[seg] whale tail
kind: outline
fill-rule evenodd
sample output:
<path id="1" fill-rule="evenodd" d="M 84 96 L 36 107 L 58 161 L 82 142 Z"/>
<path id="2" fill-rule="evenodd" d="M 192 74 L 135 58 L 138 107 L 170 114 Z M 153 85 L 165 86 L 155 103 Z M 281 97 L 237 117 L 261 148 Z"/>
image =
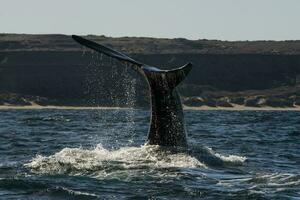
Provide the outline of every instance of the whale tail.
<path id="1" fill-rule="evenodd" d="M 176 90 L 176 86 L 186 77 L 192 68 L 192 64 L 188 63 L 181 67 L 170 70 L 164 70 L 144 64 L 131 58 L 124 54 L 116 51 L 110 48 L 85 39 L 78 36 L 72 35 L 72 38 L 79 43 L 96 51 L 117 59 L 122 62 L 129 63 L 133 69 L 145 77 L 150 87 L 151 107 L 151 123 L 148 135 L 147 144 L 176 147 L 186 147 L 187 145 L 182 107 L 179 96 Z"/>
<path id="2" fill-rule="evenodd" d="M 149 79 L 156 79 L 160 76 L 164 77 L 165 76 L 171 89 L 177 86 L 186 76 L 192 68 L 192 63 L 188 63 L 181 67 L 175 69 L 169 70 L 162 70 L 155 67 L 151 67 L 144 64 L 131 58 L 128 56 L 120 52 L 114 50 L 108 47 L 94 42 L 72 34 L 72 38 L 79 43 L 96 51 L 104 54 L 110 57 L 116 58 L 118 60 L 122 62 L 125 62 L 130 63 L 133 69 L 144 75 Z"/>

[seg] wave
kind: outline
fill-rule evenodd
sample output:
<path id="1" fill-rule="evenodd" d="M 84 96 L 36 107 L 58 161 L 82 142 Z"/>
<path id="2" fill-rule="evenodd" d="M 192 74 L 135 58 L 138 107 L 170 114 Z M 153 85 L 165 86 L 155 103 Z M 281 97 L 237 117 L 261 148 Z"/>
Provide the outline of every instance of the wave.
<path id="1" fill-rule="evenodd" d="M 42 121 L 43 122 L 69 122 L 72 120 L 68 118 L 67 118 L 64 116 L 50 116 L 48 117 L 28 117 L 23 119 L 23 121 L 27 123 L 38 122 Z"/>
<path id="2" fill-rule="evenodd" d="M 285 173 L 277 172 L 272 173 L 260 173 L 244 176 L 240 176 L 233 178 L 229 179 L 225 179 L 219 180 L 218 185 L 224 186 L 228 188 L 234 188 L 242 186 L 249 189 L 247 190 L 252 194 L 267 194 L 272 196 L 285 193 L 285 199 L 299 199 L 299 192 L 298 192 L 300 184 L 300 174 Z"/>
<path id="3" fill-rule="evenodd" d="M 214 151 L 212 148 L 204 146 L 192 146 L 191 149 L 191 154 L 196 156 L 196 157 L 207 165 L 214 166 L 222 166 L 231 165 L 229 166 L 236 165 L 243 165 L 247 160 L 248 159 L 244 156 L 232 155 L 223 155 Z"/>
<path id="4" fill-rule="evenodd" d="M 217 158 L 218 158 L 224 162 L 225 163 L 238 164 L 236 165 L 243 164 L 247 159 L 247 158 L 243 156 L 231 155 L 222 155 L 213 151 L 211 148 L 207 147 L 206 147 L 209 153 Z"/>
<path id="5" fill-rule="evenodd" d="M 1 162 L 0 165 L 0 169 L 5 168 L 9 168 L 16 167 L 19 163 L 16 161 L 7 161 L 5 162 Z"/>
<path id="6" fill-rule="evenodd" d="M 289 187 L 290 188 L 295 187 L 299 187 L 300 185 L 300 174 L 282 173 L 270 173 L 268 174 L 258 174 L 253 178 L 249 180 L 249 183 L 255 183 L 257 187 L 258 186 L 262 186 L 262 185 L 266 187 L 273 188 Z"/>
<path id="7" fill-rule="evenodd" d="M 21 199 L 25 198 L 28 199 L 24 196 L 24 192 L 18 192 L 21 191 L 25 191 L 33 195 L 37 194 L 36 198 L 33 197 L 33 199 L 40 199 L 42 195 L 43 196 L 47 196 L 60 197 L 66 199 L 74 198 L 95 199 L 99 198 L 99 196 L 91 192 L 87 191 L 80 191 L 70 188 L 63 186 L 52 185 L 54 184 L 52 183 L 43 182 L 40 180 L 23 179 L 17 178 L 0 178 L 0 188 L 5 190 L 8 191 L 13 190 L 17 192 L 13 195 L 16 195 L 16 199 Z M 0 195 L 1 200 L 4 195 L 5 197 L 5 192 L 0 193 Z M 9 191 L 8 194 L 10 194 Z"/>

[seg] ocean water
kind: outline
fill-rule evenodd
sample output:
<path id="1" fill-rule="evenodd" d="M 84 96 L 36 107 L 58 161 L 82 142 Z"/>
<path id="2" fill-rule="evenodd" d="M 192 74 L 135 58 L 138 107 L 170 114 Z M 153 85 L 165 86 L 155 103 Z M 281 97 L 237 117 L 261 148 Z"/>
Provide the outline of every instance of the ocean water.
<path id="1" fill-rule="evenodd" d="M 300 199 L 300 112 L 284 111 L 203 111 L 190 110 L 185 111 L 186 123 L 188 132 L 189 152 L 171 152 L 156 146 L 144 146 L 149 124 L 149 112 L 145 110 L 124 109 L 120 110 L 58 110 L 54 109 L 32 110 L 11 110 L 0 110 L 0 199 Z"/>

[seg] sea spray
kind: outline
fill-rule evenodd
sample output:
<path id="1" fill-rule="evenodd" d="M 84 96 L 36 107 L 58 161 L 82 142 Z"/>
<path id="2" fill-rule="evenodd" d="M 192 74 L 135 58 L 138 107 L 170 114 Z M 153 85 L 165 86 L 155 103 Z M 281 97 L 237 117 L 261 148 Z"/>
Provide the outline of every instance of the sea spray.
<path id="1" fill-rule="evenodd" d="M 24 166 L 28 168 L 33 172 L 38 173 L 61 174 L 80 175 L 87 174 L 91 174 L 96 177 L 112 172 L 116 173 L 121 170 L 140 170 L 138 169 L 150 170 L 164 168 L 188 168 L 205 167 L 205 165 L 198 160 L 196 158 L 184 153 L 180 153 L 174 154 L 163 150 L 158 146 L 125 147 L 115 150 L 110 150 L 106 149 L 99 143 L 95 148 L 91 149 L 75 148 L 65 148 L 51 156 L 44 156 L 38 155 Z"/>

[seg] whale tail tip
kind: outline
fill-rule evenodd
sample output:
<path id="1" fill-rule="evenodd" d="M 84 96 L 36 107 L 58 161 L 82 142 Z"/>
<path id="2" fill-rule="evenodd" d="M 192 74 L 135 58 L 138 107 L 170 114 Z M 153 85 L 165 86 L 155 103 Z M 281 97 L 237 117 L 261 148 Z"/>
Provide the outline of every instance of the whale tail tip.
<path id="1" fill-rule="evenodd" d="M 192 63 L 188 63 L 183 66 L 176 69 L 170 70 L 166 73 L 167 79 L 169 83 L 171 81 L 173 87 L 175 87 L 184 80 L 187 75 L 188 75 L 192 68 L 193 64 Z"/>
<path id="2" fill-rule="evenodd" d="M 148 67 L 143 68 L 143 72 L 144 71 L 147 78 L 150 83 L 150 85 L 154 85 L 154 88 L 166 88 L 164 87 L 157 87 L 157 85 L 166 85 L 167 82 L 168 89 L 173 89 L 182 82 L 192 69 L 192 63 L 188 63 L 183 66 L 175 69 L 169 70 L 161 70 L 157 68 L 151 68 L 153 67 L 147 68 Z"/>

